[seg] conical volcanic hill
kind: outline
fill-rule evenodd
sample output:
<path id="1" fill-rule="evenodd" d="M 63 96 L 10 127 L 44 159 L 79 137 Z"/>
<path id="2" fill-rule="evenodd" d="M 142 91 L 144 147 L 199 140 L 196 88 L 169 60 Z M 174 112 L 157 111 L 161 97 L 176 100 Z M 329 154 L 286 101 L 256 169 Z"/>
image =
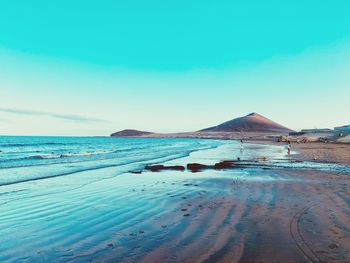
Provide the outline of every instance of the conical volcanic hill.
<path id="1" fill-rule="evenodd" d="M 236 118 L 223 123 L 213 127 L 207 128 L 200 131 L 202 132 L 270 132 L 287 133 L 293 131 L 257 113 L 252 113 L 242 117 Z"/>

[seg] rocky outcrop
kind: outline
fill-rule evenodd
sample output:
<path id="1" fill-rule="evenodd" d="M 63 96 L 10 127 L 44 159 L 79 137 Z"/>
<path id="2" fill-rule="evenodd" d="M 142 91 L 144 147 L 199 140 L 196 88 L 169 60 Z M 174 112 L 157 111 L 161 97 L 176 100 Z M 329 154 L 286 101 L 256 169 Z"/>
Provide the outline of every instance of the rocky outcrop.
<path id="1" fill-rule="evenodd" d="M 197 172 L 202 171 L 202 170 L 211 168 L 211 166 L 210 165 L 206 165 L 197 163 L 190 163 L 188 164 L 187 165 L 187 169 L 191 171 L 192 172 Z"/>
<path id="2" fill-rule="evenodd" d="M 203 170 L 210 169 L 218 170 L 227 169 L 231 169 L 244 167 L 244 165 L 237 164 L 237 161 L 231 160 L 226 160 L 213 164 L 215 165 L 206 165 L 198 163 L 191 163 L 187 164 L 187 169 L 191 171 L 192 172 L 199 172 Z"/>
<path id="3" fill-rule="evenodd" d="M 249 168 L 253 168 L 270 169 L 272 168 L 260 162 L 265 162 L 269 160 L 265 157 L 262 158 L 259 158 L 251 160 L 246 160 L 242 161 L 239 157 L 237 160 L 224 160 L 211 165 L 196 163 L 188 163 L 185 168 L 184 166 L 180 165 L 166 166 L 161 164 L 155 165 L 146 165 L 143 170 L 130 171 L 131 173 L 138 174 L 142 173 L 145 170 L 153 172 L 158 172 L 166 170 L 183 171 L 187 168 L 188 171 L 194 172 L 200 172 L 204 170 L 223 170 L 230 169 Z"/>
<path id="4" fill-rule="evenodd" d="M 119 131 L 112 134 L 109 136 L 116 137 L 140 137 L 144 135 L 148 135 L 153 134 L 150 132 L 142 131 L 131 129 L 124 129 L 126 130 Z"/>
<path id="5" fill-rule="evenodd" d="M 148 165 L 143 169 L 148 170 L 154 172 L 156 172 L 164 170 L 171 170 L 184 171 L 186 167 L 178 165 L 173 166 L 157 165 Z"/>

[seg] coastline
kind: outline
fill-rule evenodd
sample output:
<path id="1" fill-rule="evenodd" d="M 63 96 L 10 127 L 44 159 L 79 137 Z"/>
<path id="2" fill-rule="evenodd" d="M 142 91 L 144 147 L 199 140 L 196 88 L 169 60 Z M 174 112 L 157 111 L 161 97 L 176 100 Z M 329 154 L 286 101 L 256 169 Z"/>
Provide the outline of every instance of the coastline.
<path id="1" fill-rule="evenodd" d="M 296 143 L 294 138 L 291 143 L 292 145 L 292 152 L 291 157 L 298 161 L 315 161 L 329 163 L 350 164 L 350 143 L 329 141 L 328 143 L 312 141 L 303 143 Z M 276 133 L 242 132 L 187 132 L 185 133 L 175 133 L 163 134 L 155 133 L 139 136 L 135 136 L 135 138 L 192 138 L 207 139 L 230 140 L 245 140 L 243 141 L 259 144 L 274 145 L 278 145 L 282 146 L 287 144 L 284 142 L 277 142 L 279 136 L 286 136 Z M 133 138 L 131 136 L 126 138 Z"/>

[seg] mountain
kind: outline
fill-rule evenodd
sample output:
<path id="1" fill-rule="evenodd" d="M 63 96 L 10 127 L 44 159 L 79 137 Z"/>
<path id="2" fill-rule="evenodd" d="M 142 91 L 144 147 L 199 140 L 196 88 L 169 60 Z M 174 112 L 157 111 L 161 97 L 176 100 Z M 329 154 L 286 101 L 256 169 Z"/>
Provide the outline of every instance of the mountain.
<path id="1" fill-rule="evenodd" d="M 239 131 L 246 132 L 270 132 L 287 133 L 293 130 L 291 130 L 265 117 L 257 113 L 252 113 L 242 117 L 236 118 L 218 125 L 213 127 L 207 128 L 200 131 L 203 132 L 241 132 Z"/>
<path id="2" fill-rule="evenodd" d="M 109 136 L 116 137 L 137 137 L 145 135 L 149 135 L 153 133 L 150 132 L 142 131 L 131 129 L 124 129 L 126 130 L 119 131 L 112 134 Z"/>

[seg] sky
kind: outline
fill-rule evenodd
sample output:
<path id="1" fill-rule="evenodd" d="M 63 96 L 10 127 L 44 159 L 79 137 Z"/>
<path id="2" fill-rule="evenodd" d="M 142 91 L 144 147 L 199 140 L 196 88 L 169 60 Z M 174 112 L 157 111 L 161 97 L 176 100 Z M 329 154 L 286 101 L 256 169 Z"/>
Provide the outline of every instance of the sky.
<path id="1" fill-rule="evenodd" d="M 0 1 L 0 135 L 106 135 L 122 129 L 129 128 L 159 132 L 175 132 L 199 130 L 253 112 L 257 112 L 292 129 L 331 127 L 350 124 L 350 2 L 346 0 L 302 1 L 247 0 L 243 1 L 223 0 L 130 0 L 126 1 L 98 0 L 53 1 L 39 0 Z"/>

